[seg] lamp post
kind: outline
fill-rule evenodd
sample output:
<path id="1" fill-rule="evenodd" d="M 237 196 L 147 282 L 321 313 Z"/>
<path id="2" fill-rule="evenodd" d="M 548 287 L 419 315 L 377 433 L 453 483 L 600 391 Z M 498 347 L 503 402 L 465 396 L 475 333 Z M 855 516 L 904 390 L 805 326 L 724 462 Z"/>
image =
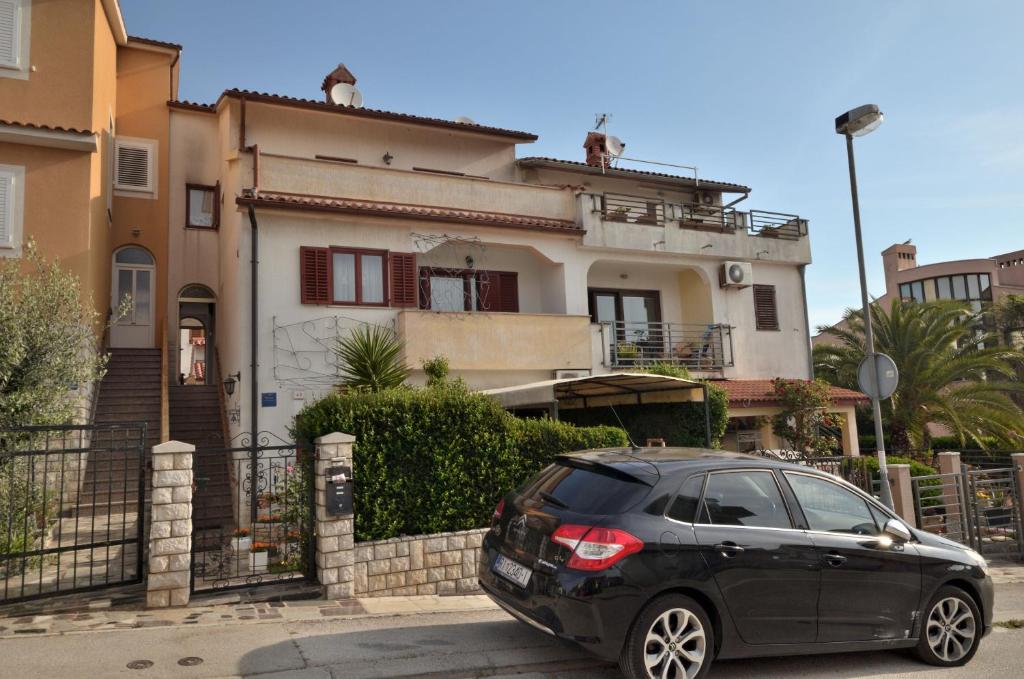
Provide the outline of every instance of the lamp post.
<path id="1" fill-rule="evenodd" d="M 863 136 L 877 129 L 883 121 L 883 115 L 877 105 L 869 104 L 853 109 L 835 118 L 835 133 L 845 136 L 848 156 L 852 204 L 858 261 L 862 309 L 865 327 L 866 359 L 869 364 L 869 380 L 873 388 L 870 393 L 874 422 L 882 501 L 888 508 L 893 509 L 893 501 L 888 479 L 885 447 L 879 395 L 881 391 L 879 384 L 871 316 L 867 288 L 853 144 L 853 137 Z"/>

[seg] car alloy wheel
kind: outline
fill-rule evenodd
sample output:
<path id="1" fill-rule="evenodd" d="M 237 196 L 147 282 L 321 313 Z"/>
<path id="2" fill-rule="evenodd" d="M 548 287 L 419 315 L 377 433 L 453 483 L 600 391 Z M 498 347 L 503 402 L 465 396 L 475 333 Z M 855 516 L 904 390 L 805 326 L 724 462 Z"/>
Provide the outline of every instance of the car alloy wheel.
<path id="1" fill-rule="evenodd" d="M 945 663 L 956 663 L 965 657 L 971 650 L 974 644 L 977 630 L 974 612 L 959 597 L 946 597 L 939 600 L 932 608 L 927 619 L 925 632 L 928 644 L 934 654 Z"/>
<path id="2" fill-rule="evenodd" d="M 648 679 L 693 679 L 699 673 L 704 662 L 706 650 L 706 637 L 704 627 L 698 617 L 690 611 L 683 608 L 671 608 L 658 616 L 648 630 L 644 644 L 644 662 Z"/>

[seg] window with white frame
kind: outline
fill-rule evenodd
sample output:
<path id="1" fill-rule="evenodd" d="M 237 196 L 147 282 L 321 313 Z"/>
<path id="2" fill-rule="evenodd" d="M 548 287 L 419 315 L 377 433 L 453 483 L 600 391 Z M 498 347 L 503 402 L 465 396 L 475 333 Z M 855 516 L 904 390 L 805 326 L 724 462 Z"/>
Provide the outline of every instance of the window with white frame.
<path id="1" fill-rule="evenodd" d="M 156 162 L 157 144 L 156 140 L 125 137 L 116 137 L 115 141 L 114 168 L 114 189 L 126 192 L 154 194 L 156 186 Z"/>
<path id="2" fill-rule="evenodd" d="M 20 247 L 22 239 L 25 167 L 8 165 L 0 165 L 0 256 L 20 254 Z"/>
<path id="3" fill-rule="evenodd" d="M 29 49 L 31 0 L 0 0 L 0 77 L 8 77 L 27 79 L 29 72 Z"/>

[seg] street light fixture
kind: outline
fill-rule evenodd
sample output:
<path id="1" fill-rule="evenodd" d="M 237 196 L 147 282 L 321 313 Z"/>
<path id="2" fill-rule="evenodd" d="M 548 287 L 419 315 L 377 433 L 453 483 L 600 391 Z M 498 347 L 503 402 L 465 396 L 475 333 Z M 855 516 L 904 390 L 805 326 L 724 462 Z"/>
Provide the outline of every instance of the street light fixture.
<path id="1" fill-rule="evenodd" d="M 887 507 L 893 510 L 893 500 L 888 478 L 884 437 L 880 405 L 880 389 L 866 278 L 858 195 L 853 146 L 853 138 L 865 135 L 878 128 L 884 119 L 878 105 L 868 104 L 853 109 L 835 118 L 835 131 L 846 138 L 854 222 L 866 345 L 866 359 L 869 365 L 870 392 L 874 421 L 882 500 Z"/>

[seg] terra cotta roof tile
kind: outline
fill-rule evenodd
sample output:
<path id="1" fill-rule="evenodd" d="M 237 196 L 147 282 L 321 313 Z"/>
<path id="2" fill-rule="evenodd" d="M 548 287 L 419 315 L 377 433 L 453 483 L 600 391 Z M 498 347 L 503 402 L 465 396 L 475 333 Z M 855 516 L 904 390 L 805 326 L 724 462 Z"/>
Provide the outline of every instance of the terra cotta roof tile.
<path id="1" fill-rule="evenodd" d="M 725 380 L 713 380 L 709 383 L 720 388 L 728 395 L 730 406 L 763 405 L 774 405 L 780 403 L 774 393 L 773 380 L 763 379 L 744 380 L 740 379 L 727 379 Z M 848 405 L 863 403 L 868 401 L 868 397 L 860 392 L 835 386 L 829 386 L 829 394 L 835 404 Z M 801 380 L 788 380 L 794 382 Z"/>

